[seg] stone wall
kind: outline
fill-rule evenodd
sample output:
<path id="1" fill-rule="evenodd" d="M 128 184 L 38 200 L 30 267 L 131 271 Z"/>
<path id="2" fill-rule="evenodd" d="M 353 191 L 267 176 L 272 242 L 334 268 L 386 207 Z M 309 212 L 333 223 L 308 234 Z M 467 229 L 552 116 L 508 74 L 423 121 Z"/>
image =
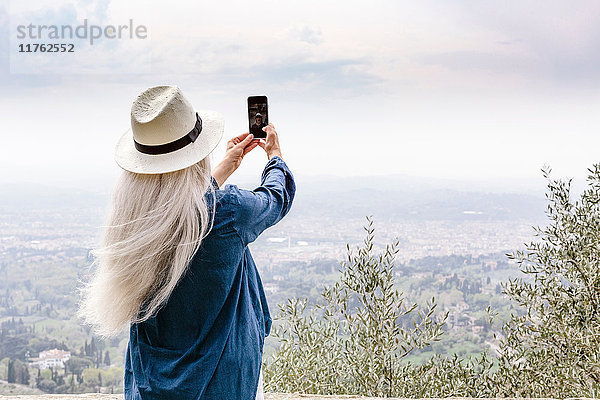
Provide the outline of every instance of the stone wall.
<path id="1" fill-rule="evenodd" d="M 87 399 L 106 400 L 112 400 L 123 399 L 123 395 L 91 394 L 65 395 L 30 395 L 8 396 L 0 396 L 0 399 L 15 400 L 13 399 L 26 400 L 59 400 L 63 399 L 68 400 L 73 400 L 78 399 L 83 400 Z M 265 393 L 265 400 L 308 400 L 312 399 L 316 400 L 320 399 L 339 400 L 351 399 L 374 400 L 378 400 L 377 398 L 354 396 L 323 396 L 315 395 L 293 394 Z M 452 398 L 456 400 L 469 400 L 465 398 Z M 476 399 L 479 400 L 499 400 L 497 399 Z M 391 397 L 384 400 L 394 400 Z M 428 400 L 442 400 L 440 399 L 425 399 Z M 551 400 L 549 399 L 538 399 L 541 400 Z"/>
<path id="2" fill-rule="evenodd" d="M 123 400 L 123 395 L 91 394 L 80 394 L 76 395 L 58 394 L 56 395 L 29 395 L 7 396 L 0 396 L 0 399 L 15 400 L 13 399 L 26 400 L 87 400 L 114 400 Z M 265 393 L 265 400 L 293 400 L 326 399 L 335 400 L 350 399 L 375 400 L 375 398 L 371 398 L 356 396 L 330 396 L 283 394 Z M 389 398 L 385 400 L 394 400 Z"/>

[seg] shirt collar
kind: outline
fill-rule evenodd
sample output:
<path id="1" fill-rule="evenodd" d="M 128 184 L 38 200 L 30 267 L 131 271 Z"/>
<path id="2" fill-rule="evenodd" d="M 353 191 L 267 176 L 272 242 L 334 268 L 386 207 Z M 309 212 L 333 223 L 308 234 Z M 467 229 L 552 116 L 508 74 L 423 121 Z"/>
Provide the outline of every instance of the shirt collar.
<path id="1" fill-rule="evenodd" d="M 211 183 L 214 189 L 215 190 L 219 190 L 219 186 L 216 180 L 212 175 L 211 177 Z"/>

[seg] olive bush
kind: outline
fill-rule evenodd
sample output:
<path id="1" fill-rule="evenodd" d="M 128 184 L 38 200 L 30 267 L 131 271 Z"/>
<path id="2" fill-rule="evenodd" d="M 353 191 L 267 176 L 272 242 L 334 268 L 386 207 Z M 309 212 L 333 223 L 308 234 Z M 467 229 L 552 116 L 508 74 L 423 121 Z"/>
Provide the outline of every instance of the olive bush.
<path id="1" fill-rule="evenodd" d="M 279 319 L 284 323 L 273 331 L 281 343 L 281 347 L 270 362 L 265 367 L 265 378 L 267 390 L 286 392 L 298 392 L 318 394 L 353 394 L 358 393 L 370 396 L 395 396 L 410 364 L 401 363 L 402 359 L 415 349 L 424 347 L 439 339 L 446 316 L 435 317 L 436 304 L 434 298 L 422 309 L 415 304 L 407 304 L 402 293 L 394 288 L 393 262 L 398 252 L 399 243 L 397 238 L 380 254 L 374 254 L 374 231 L 372 218 L 367 218 L 366 235 L 363 246 L 354 250 L 347 246 L 347 258 L 342 264 L 340 279 L 331 287 L 325 287 L 322 293 L 322 301 L 308 314 L 306 299 L 291 299 L 280 307 Z"/>
<path id="2" fill-rule="evenodd" d="M 528 244 L 524 250 L 512 253 L 508 256 L 517 261 L 523 273 L 533 279 L 526 280 L 522 278 L 511 280 L 504 284 L 504 292 L 527 311 L 522 316 L 514 316 L 504 327 L 504 339 L 501 346 L 502 354 L 497 378 L 500 395 L 539 397 L 597 397 L 600 393 L 600 165 L 595 165 L 589 172 L 587 187 L 576 200 L 572 200 L 571 180 L 554 180 L 550 178 L 550 168 L 544 168 L 543 173 L 548 181 L 548 204 L 546 213 L 550 223 L 545 227 L 534 227 L 538 239 Z"/>
<path id="3" fill-rule="evenodd" d="M 548 225 L 533 228 L 537 239 L 507 256 L 517 262 L 524 276 L 503 283 L 504 293 L 520 307 L 521 312 L 512 316 L 503 328 L 499 338 L 500 355 L 494 358 L 486 354 L 466 359 L 436 355 L 419 366 L 403 360 L 411 351 L 427 346 L 441 337 L 446 316 L 435 315 L 436 305 L 434 298 L 422 308 L 415 304 L 407 304 L 403 295 L 394 289 L 393 263 L 398 251 L 397 239 L 380 254 L 373 254 L 374 227 L 369 217 L 364 244 L 355 251 L 348 246 L 347 259 L 343 262 L 339 281 L 322 291 L 322 301 L 309 311 L 307 299 L 291 299 L 280 307 L 279 319 L 283 323 L 273 332 L 282 344 L 271 360 L 264 364 L 266 390 L 323 394 L 355 394 L 368 396 L 427 397 L 598 397 L 600 393 L 600 163 L 589 170 L 588 185 L 577 200 L 572 200 L 571 180 L 552 180 L 549 168 L 541 170 L 548 181 L 547 206 Z"/>

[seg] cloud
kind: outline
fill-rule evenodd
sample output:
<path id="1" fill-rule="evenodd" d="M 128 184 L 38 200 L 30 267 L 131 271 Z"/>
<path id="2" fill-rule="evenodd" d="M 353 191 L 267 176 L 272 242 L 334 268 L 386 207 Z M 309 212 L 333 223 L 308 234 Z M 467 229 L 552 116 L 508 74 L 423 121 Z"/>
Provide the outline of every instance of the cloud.
<path id="1" fill-rule="evenodd" d="M 491 71 L 496 73 L 509 74 L 526 70 L 531 71 L 535 70 L 533 61 L 525 55 L 519 54 L 504 54 L 497 52 L 473 51 L 451 51 L 447 52 L 443 52 L 415 55 L 413 59 L 425 65 L 437 65 L 442 66 L 448 69 L 459 71 L 472 71 L 476 70 Z"/>
<path id="2" fill-rule="evenodd" d="M 64 77 L 78 81 L 86 80 L 73 74 L 112 74 L 119 73 L 130 74 L 150 71 L 150 46 L 147 40 L 134 36 L 130 38 L 129 32 L 141 26 L 138 22 L 131 20 L 132 29 L 129 25 L 130 19 L 119 19 L 109 18 L 108 12 L 110 0 L 68 1 L 57 4 L 49 3 L 35 8 L 20 3 L 12 9 L 10 15 L 11 31 L 9 52 L 11 61 L 10 70 L 19 82 L 25 86 L 43 85 L 47 82 L 64 83 Z M 71 53 L 46 53 L 34 52 L 27 54 L 19 53 L 18 45 L 38 42 L 39 31 L 43 34 L 42 38 L 44 43 L 61 43 L 74 46 Z M 46 36 L 50 31 L 49 27 L 57 27 L 60 36 L 64 25 L 72 27 L 60 41 Z M 113 38 L 106 37 L 103 33 L 107 26 L 127 26 L 122 38 L 116 37 L 117 28 L 113 29 Z M 23 39 L 17 38 L 17 28 L 21 24 L 32 36 Z M 31 82 L 24 82 L 17 77 L 22 73 L 34 75 Z M 85 33 L 85 38 L 76 37 L 83 32 Z M 97 39 L 92 43 L 92 31 Z M 6 80 L 6 76 L 2 76 L 1 80 Z M 27 29 L 32 25 L 32 30 Z"/>
<path id="3" fill-rule="evenodd" d="M 313 27 L 306 25 L 296 25 L 291 27 L 286 30 L 286 37 L 291 40 L 295 40 L 307 43 L 313 45 L 318 45 L 323 43 L 323 35 L 320 27 Z"/>
<path id="4" fill-rule="evenodd" d="M 4 1 L 0 3 L 0 85 L 3 89 L 2 92 L 4 96 L 10 96 L 13 92 L 17 93 L 21 92 L 25 89 L 33 87 L 41 87 L 54 86 L 63 82 L 62 77 L 53 76 L 35 75 L 31 76 L 12 74 L 10 72 L 10 61 L 9 52 L 11 48 L 11 35 L 16 34 L 11 29 L 11 19 L 8 10 L 8 2 Z"/>
<path id="5" fill-rule="evenodd" d="M 85 62 L 69 64 L 73 71 L 86 71 L 102 65 L 97 82 L 133 83 L 174 78 L 192 82 L 199 79 L 212 87 L 230 90 L 269 85 L 287 89 L 322 92 L 333 89 L 344 94 L 383 89 L 392 92 L 430 88 L 482 87 L 497 90 L 524 89 L 535 90 L 541 87 L 597 87 L 600 80 L 600 51 L 600 25 L 595 23 L 600 17 L 600 3 L 585 1 L 581 7 L 573 7 L 566 2 L 547 4 L 525 1 L 517 3 L 469 2 L 394 3 L 376 2 L 366 9 L 351 1 L 341 10 L 331 5 L 293 3 L 286 7 L 269 7 L 269 17 L 257 25 L 248 18 L 244 5 L 181 3 L 176 7 L 165 4 L 149 4 L 146 8 L 108 0 L 77 0 L 55 3 L 49 0 L 39 0 L 48 4 L 36 12 L 50 19 L 81 20 L 84 15 L 119 23 L 131 16 L 143 22 L 150 21 L 140 10 L 161 15 L 149 24 L 148 47 L 135 53 L 124 43 L 103 43 L 87 54 Z M 87 81 L 91 76 L 60 75 L 19 77 L 2 74 L 0 84 L 17 87 Z M 152 73 L 126 74 L 122 72 L 145 72 L 131 67 L 138 55 L 152 52 Z M 0 42 L 0 54 L 6 54 L 8 44 Z M 178 10 L 183 7 L 188 11 L 184 16 Z"/>
<path id="6" fill-rule="evenodd" d="M 274 64 L 269 64 L 254 66 L 250 73 L 254 78 L 264 82 L 277 82 L 283 85 L 295 84 L 314 89 L 318 88 L 325 92 L 335 93 L 356 94 L 368 92 L 373 85 L 381 82 L 380 78 L 368 72 L 368 61 L 364 59 L 338 59 L 315 61 L 297 59 Z"/>
<path id="7" fill-rule="evenodd" d="M 9 37 L 9 19 L 8 12 L 5 1 L 0 1 L 0 66 L 0 75 L 4 70 L 8 70 L 8 59 Z"/>
<path id="8" fill-rule="evenodd" d="M 33 10 L 31 10 L 18 14 L 12 14 L 11 17 L 13 24 L 24 24 L 26 25 L 30 23 L 41 25 L 74 25 L 79 22 L 77 9 L 73 3 L 63 3 L 57 7 L 55 6 L 50 6 Z"/>
<path id="9" fill-rule="evenodd" d="M 489 71 L 495 74 L 518 75 L 539 85 L 563 86 L 567 85 L 599 87 L 600 81 L 600 70 L 596 67 L 600 62 L 600 26 L 597 22 L 600 18 L 600 3 L 592 0 L 577 2 L 576 8 L 569 2 L 538 2 L 532 1 L 510 2 L 480 2 L 464 1 L 448 3 L 438 2 L 441 12 L 449 12 L 463 31 L 471 32 L 470 37 L 497 37 L 495 42 L 481 40 L 476 48 L 456 42 L 453 47 L 419 57 L 424 64 L 436 63 L 451 69 L 462 68 L 466 70 L 480 69 Z"/>

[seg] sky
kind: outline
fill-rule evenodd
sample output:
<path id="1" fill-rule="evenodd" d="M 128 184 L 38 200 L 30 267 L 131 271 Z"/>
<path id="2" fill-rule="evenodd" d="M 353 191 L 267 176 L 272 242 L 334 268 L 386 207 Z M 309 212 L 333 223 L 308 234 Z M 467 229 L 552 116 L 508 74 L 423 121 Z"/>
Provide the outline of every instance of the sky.
<path id="1" fill-rule="evenodd" d="M 294 173 L 299 177 L 395 175 L 484 182 L 531 182 L 541 179 L 540 168 L 548 164 L 557 177 L 586 178 L 588 168 L 600 160 L 600 91 L 600 1 L 530 1 L 296 1 L 130 1 L 98 0 L 0 1 L 0 182 L 94 185 L 113 181 L 121 171 L 113 160 L 116 141 L 129 128 L 131 103 L 144 88 L 163 84 L 179 86 L 195 108 L 217 110 L 225 115 L 225 135 L 211 157 L 216 164 L 223 156 L 227 139 L 247 131 L 246 98 L 250 95 L 268 95 L 270 118 L 279 133 L 283 156 Z M 79 26 L 85 21 L 101 26 L 133 23 L 147 27 L 146 39 L 100 39 L 92 46 L 85 40 L 53 41 L 76 44 L 74 54 L 19 54 L 18 24 Z M 263 149 L 254 149 L 231 179 L 259 176 L 266 159 Z"/>

